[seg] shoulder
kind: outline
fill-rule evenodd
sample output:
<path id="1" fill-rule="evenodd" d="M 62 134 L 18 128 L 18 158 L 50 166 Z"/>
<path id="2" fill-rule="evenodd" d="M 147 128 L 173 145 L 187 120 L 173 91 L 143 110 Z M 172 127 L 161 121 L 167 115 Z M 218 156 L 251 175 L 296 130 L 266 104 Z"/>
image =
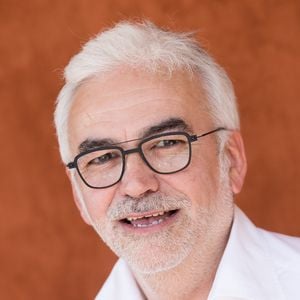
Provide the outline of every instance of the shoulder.
<path id="1" fill-rule="evenodd" d="M 264 230 L 255 226 L 245 215 L 242 211 L 236 208 L 235 213 L 235 217 L 232 230 L 232 237 L 235 242 L 237 251 L 242 252 L 240 263 L 243 261 L 243 272 L 247 269 L 251 270 L 249 278 L 255 278 L 257 282 L 263 283 L 262 287 L 256 289 L 262 296 L 268 290 L 268 297 L 260 297 L 263 299 L 273 299 L 274 294 L 279 299 L 295 299 L 295 295 L 299 295 L 300 271 L 300 238 L 285 235 Z M 253 285 L 252 288 L 253 290 L 258 285 Z"/>
<path id="2" fill-rule="evenodd" d="M 274 263 L 281 271 L 285 271 L 294 272 L 300 275 L 300 237 L 295 237 L 289 236 L 282 234 L 271 232 L 258 228 L 258 232 L 264 241 L 271 259 L 272 259 Z"/>
<path id="3" fill-rule="evenodd" d="M 258 232 L 261 236 L 265 242 L 265 249 L 272 266 L 273 266 L 273 271 L 276 275 L 278 283 L 282 288 L 284 294 L 288 297 L 294 297 L 295 295 L 299 295 L 300 271 L 300 238 L 285 235 L 277 233 L 269 232 L 265 230 L 257 228 Z"/>

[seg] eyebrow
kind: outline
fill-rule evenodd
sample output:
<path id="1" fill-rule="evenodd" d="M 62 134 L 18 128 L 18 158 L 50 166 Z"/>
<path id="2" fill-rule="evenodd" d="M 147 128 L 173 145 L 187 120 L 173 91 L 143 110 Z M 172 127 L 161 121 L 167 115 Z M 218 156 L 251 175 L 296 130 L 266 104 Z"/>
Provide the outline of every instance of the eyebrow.
<path id="1" fill-rule="evenodd" d="M 92 139 L 88 138 L 81 143 L 78 148 L 79 152 L 80 153 L 85 152 L 91 150 L 95 148 L 108 146 L 115 145 L 115 142 L 111 139 Z"/>
<path id="2" fill-rule="evenodd" d="M 88 151 L 98 147 L 113 146 L 118 145 L 129 142 L 141 140 L 147 137 L 164 132 L 170 130 L 176 130 L 188 132 L 192 132 L 191 128 L 183 119 L 179 118 L 170 118 L 159 122 L 159 123 L 141 131 L 140 138 L 133 139 L 120 142 L 108 138 L 98 139 L 92 139 L 88 138 L 81 143 L 78 148 L 80 153 Z"/>
<path id="3" fill-rule="evenodd" d="M 191 130 L 190 126 L 182 119 L 180 118 L 169 118 L 169 119 L 162 121 L 159 123 L 144 130 L 142 134 L 142 138 L 145 138 L 155 134 L 158 134 L 168 130 L 174 130 L 191 131 Z"/>

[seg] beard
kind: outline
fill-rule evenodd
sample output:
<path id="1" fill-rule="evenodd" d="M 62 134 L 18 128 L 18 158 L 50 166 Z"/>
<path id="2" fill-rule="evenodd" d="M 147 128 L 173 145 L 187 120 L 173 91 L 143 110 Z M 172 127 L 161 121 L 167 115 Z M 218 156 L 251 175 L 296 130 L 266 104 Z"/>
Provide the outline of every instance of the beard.
<path id="1" fill-rule="evenodd" d="M 164 193 L 158 192 L 138 198 L 126 197 L 119 201 L 112 202 L 107 211 L 105 216 L 98 220 L 92 220 L 89 213 L 84 200 L 78 188 L 76 190 L 96 232 L 114 253 L 125 260 L 135 272 L 149 275 L 169 270 L 179 265 L 192 254 L 197 253 L 197 260 L 209 259 L 210 254 L 215 250 L 228 234 L 231 225 L 233 214 L 233 195 L 229 184 L 228 169 L 226 159 L 220 161 L 218 188 L 213 199 L 202 199 L 199 194 L 199 201 L 193 201 L 184 194 L 174 190 L 169 190 Z M 160 230 L 152 233 L 142 234 L 137 234 L 133 231 L 125 230 L 118 220 L 122 219 L 131 214 L 152 211 L 169 211 L 172 210 L 178 210 L 176 217 L 177 219 Z"/>
<path id="2" fill-rule="evenodd" d="M 122 257 L 135 271 L 146 274 L 163 271 L 174 267 L 188 255 L 190 251 L 193 231 L 187 229 L 192 227 L 192 218 L 184 212 L 190 211 L 191 203 L 188 198 L 183 195 L 167 195 L 158 192 L 138 199 L 128 197 L 124 199 L 115 206 L 108 209 L 108 216 L 109 220 L 120 219 L 124 216 L 134 213 L 153 211 L 162 211 L 179 210 L 176 220 L 170 224 L 153 233 L 143 234 L 139 234 L 125 230 L 120 225 L 118 221 L 112 221 L 102 220 L 94 223 L 94 228 L 107 245 L 115 252 L 117 256 Z"/>
<path id="3" fill-rule="evenodd" d="M 186 259 L 191 254 L 196 251 L 198 257 L 207 258 L 207 253 L 214 251 L 213 247 L 217 244 L 216 239 L 223 241 L 228 232 L 232 220 L 233 208 L 233 197 L 228 185 L 223 182 L 215 198 L 208 201 L 193 203 L 186 195 L 176 192 L 176 194 L 168 193 L 166 194 L 159 192 L 137 199 L 128 197 L 110 207 L 107 213 L 107 219 L 97 220 L 93 223 L 94 228 L 102 239 L 112 250 L 116 255 L 124 259 L 134 271 L 143 274 L 152 274 L 169 270 L 176 267 Z M 116 219 L 121 219 L 125 216 L 134 213 L 138 213 L 150 211 L 168 211 L 178 209 L 178 214 L 172 223 L 153 233 L 144 235 L 124 230 Z"/>

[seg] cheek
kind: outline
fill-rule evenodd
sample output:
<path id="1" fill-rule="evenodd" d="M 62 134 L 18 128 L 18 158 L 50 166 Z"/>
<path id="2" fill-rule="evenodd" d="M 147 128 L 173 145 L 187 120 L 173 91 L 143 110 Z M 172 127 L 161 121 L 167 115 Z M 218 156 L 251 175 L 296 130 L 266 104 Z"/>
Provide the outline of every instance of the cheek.
<path id="1" fill-rule="evenodd" d="M 215 189 L 218 185 L 219 173 L 219 167 L 218 154 L 216 150 L 216 144 L 207 142 L 207 146 L 195 149 L 190 166 L 192 175 L 194 179 L 203 185 L 203 187 L 207 186 L 207 187 L 211 186 Z"/>
<path id="2" fill-rule="evenodd" d="M 219 170 L 217 162 L 217 158 L 204 160 L 203 158 L 197 157 L 193 157 L 192 161 L 188 168 L 178 173 L 170 175 L 161 179 L 174 189 L 186 195 L 192 202 L 197 203 L 201 205 L 207 205 L 212 202 L 215 198 L 218 190 L 219 176 Z"/>
<path id="3" fill-rule="evenodd" d="M 111 189 L 103 189 L 105 190 L 97 189 L 91 189 L 87 187 L 83 187 L 82 192 L 83 198 L 86 205 L 88 211 L 93 221 L 102 219 L 106 217 L 106 213 L 111 203 L 114 196 L 114 191 L 111 187 Z"/>

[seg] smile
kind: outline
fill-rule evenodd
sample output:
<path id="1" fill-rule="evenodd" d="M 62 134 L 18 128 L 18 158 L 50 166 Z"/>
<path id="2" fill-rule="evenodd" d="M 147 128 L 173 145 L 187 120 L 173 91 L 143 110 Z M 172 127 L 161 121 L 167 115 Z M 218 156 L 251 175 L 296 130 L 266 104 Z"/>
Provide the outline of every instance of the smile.
<path id="1" fill-rule="evenodd" d="M 162 211 L 149 214 L 150 213 L 145 213 L 142 215 L 129 216 L 124 219 L 120 221 L 135 228 L 146 228 L 155 226 L 160 224 L 164 222 L 168 219 L 174 216 L 178 211 L 179 210 L 172 210 L 168 211 Z"/>

